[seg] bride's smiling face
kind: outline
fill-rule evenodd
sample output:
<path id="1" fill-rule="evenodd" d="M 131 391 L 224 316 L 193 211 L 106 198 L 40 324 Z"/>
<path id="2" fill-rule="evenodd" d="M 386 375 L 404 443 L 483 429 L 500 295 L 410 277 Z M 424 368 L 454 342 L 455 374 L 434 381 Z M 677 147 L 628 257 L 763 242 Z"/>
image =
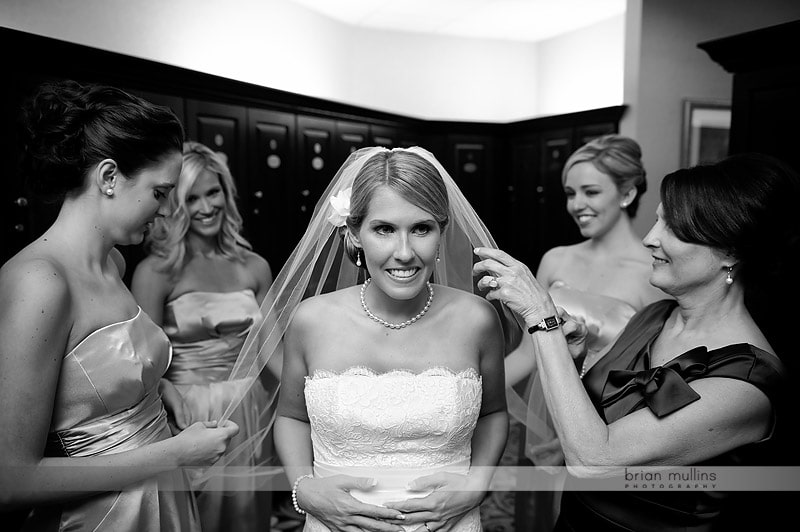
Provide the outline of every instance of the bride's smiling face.
<path id="1" fill-rule="evenodd" d="M 366 267 L 372 276 L 372 284 L 394 300 L 411 300 L 425 291 L 426 283 L 433 274 L 441 236 L 440 227 L 432 214 L 415 205 L 387 186 L 382 186 L 375 190 L 357 236 L 362 249 Z"/>

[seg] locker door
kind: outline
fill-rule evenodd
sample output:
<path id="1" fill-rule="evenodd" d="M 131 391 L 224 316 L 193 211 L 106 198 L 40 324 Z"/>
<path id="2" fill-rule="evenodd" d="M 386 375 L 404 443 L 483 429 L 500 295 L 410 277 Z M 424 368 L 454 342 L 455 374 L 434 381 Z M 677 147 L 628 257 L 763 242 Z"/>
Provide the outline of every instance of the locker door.
<path id="1" fill-rule="evenodd" d="M 566 199 L 564 194 L 561 176 L 565 162 L 575 149 L 572 141 L 574 130 L 570 128 L 543 133 L 540 142 L 540 170 L 539 181 L 536 187 L 536 194 L 537 204 L 541 207 L 536 214 L 538 222 L 538 244 L 535 259 L 537 265 L 544 252 L 556 246 L 573 244 L 579 242 L 583 239 L 575 223 L 566 211 Z"/>
<path id="2" fill-rule="evenodd" d="M 250 108 L 248 112 L 248 134 L 249 186 L 246 197 L 241 191 L 246 236 L 256 251 L 268 260 L 274 272 L 278 271 L 290 254 L 302 234 L 296 227 L 288 226 L 285 222 L 292 209 L 292 182 L 295 177 L 295 115 L 276 111 Z"/>
<path id="3" fill-rule="evenodd" d="M 459 136 L 448 136 L 448 156 L 447 161 L 443 163 L 467 199 L 485 223 L 491 228 L 493 215 L 493 204 L 490 183 L 494 179 L 492 162 L 493 146 L 491 138 L 482 136 Z"/>
<path id="4" fill-rule="evenodd" d="M 338 169 L 333 152 L 333 139 L 335 132 L 335 124 L 334 120 L 305 116 L 297 116 L 297 146 L 298 160 L 297 177 L 295 181 L 293 197 L 290 203 L 297 206 L 292 218 L 302 232 L 307 225 L 316 204 Z"/>
<path id="5" fill-rule="evenodd" d="M 370 125 L 371 144 L 375 146 L 382 146 L 390 149 L 398 146 L 398 131 L 394 128 L 382 125 Z"/>
<path id="6" fill-rule="evenodd" d="M 246 131 L 246 107 L 218 103 L 194 100 L 188 99 L 186 103 L 186 124 L 187 138 L 202 143 L 214 151 L 221 152 L 226 155 L 229 168 L 240 192 L 247 189 L 247 181 L 245 161 L 246 145 L 245 139 Z"/>
<path id="7" fill-rule="evenodd" d="M 369 124 L 344 121 L 336 121 L 336 133 L 334 145 L 334 153 L 333 162 L 338 168 L 347 158 L 351 153 L 361 148 L 369 145 Z"/>

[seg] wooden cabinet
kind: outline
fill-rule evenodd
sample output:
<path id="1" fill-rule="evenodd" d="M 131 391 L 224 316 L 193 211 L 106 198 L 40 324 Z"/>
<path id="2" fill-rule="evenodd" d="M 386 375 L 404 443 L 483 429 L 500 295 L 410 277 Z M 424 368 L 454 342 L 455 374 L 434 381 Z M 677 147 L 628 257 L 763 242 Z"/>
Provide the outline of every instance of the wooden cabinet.
<path id="1" fill-rule="evenodd" d="M 286 223 L 292 213 L 291 205 L 285 199 L 294 194 L 296 167 L 296 116 L 290 113 L 263 109 L 249 108 L 247 112 L 247 140 L 248 172 L 247 187 L 239 191 L 241 208 L 245 227 L 245 234 L 257 253 L 265 257 L 274 268 L 287 259 L 299 239 L 298 231 Z"/>
<path id="2" fill-rule="evenodd" d="M 2 203 L 3 261 L 43 232 L 55 218 L 58 208 L 30 197 L 16 166 L 20 149 L 14 127 L 21 103 L 43 80 L 67 78 L 122 87 L 157 104 L 169 106 L 184 123 L 187 137 L 225 154 L 238 190 L 246 237 L 277 273 L 303 234 L 316 203 L 347 156 L 360 147 L 378 145 L 389 148 L 420 146 L 432 152 L 452 175 L 500 245 L 535 267 L 541 252 L 549 246 L 570 243 L 574 238 L 574 223 L 564 217 L 560 183 L 560 165 L 571 150 L 592 136 L 616 130 L 623 107 L 503 124 L 492 124 L 427 121 L 306 97 L 21 32 L 0 28 L 0 48 L 26 50 L 25 57 L 8 54 L 3 59 L 8 82 L 0 85 L 0 127 L 4 140 L 0 145 L 0 169 L 7 178 Z M 143 251 L 132 245 L 123 251 L 129 263 L 128 279 Z"/>
<path id="3" fill-rule="evenodd" d="M 733 75 L 732 111 L 729 150 L 731 154 L 756 151 L 769 154 L 784 160 L 800 172 L 800 127 L 800 57 L 797 53 L 800 42 L 800 20 L 702 43 L 697 46 L 706 51 L 712 59 Z"/>

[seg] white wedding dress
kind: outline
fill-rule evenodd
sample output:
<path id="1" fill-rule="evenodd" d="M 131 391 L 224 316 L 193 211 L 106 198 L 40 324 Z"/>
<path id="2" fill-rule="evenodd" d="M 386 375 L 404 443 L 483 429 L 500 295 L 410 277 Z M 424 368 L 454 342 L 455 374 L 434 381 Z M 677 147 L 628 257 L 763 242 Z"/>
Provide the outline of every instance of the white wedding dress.
<path id="1" fill-rule="evenodd" d="M 305 380 L 305 397 L 311 429 L 315 477 L 325 477 L 338 474 L 374 478 L 378 483 L 369 491 L 350 490 L 353 496 L 367 503 L 380 505 L 386 502 L 425 496 L 430 492 L 410 492 L 406 488 L 409 482 L 419 477 L 442 471 L 467 474 L 471 457 L 471 439 L 480 413 L 482 393 L 481 377 L 474 368 L 456 372 L 443 368 L 433 368 L 420 373 L 398 370 L 380 374 L 359 366 L 340 373 L 318 370 Z M 481 531 L 480 513 L 477 507 L 464 515 L 452 530 L 456 532 Z M 305 531 L 326 532 L 328 528 L 311 515 L 307 515 Z M 412 531 L 417 525 L 404 527 Z"/>

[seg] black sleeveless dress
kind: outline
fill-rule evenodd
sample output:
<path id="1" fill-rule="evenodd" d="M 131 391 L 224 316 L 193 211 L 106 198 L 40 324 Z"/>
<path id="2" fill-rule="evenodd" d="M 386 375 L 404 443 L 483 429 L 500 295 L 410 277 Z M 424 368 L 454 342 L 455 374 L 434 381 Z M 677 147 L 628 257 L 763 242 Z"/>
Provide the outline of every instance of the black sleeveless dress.
<path id="1" fill-rule="evenodd" d="M 694 348 L 659 367 L 650 367 L 650 348 L 677 303 L 671 300 L 663 300 L 646 307 L 633 317 L 614 346 L 584 377 L 584 385 L 599 414 L 609 424 L 641 408 L 649 408 L 657 417 L 664 417 L 701 398 L 687 383 L 706 377 L 726 377 L 750 382 L 765 393 L 771 401 L 777 420 L 786 381 L 785 369 L 778 358 L 750 344 L 735 344 L 712 350 L 702 346 Z M 557 531 L 685 531 L 727 530 L 725 512 L 730 505 L 731 493 L 692 491 L 683 492 L 667 491 L 628 491 L 580 492 L 567 489 L 563 494 L 560 516 L 556 527 Z M 771 454 L 767 441 L 738 448 L 698 464 L 684 465 L 715 466 L 767 465 Z"/>

